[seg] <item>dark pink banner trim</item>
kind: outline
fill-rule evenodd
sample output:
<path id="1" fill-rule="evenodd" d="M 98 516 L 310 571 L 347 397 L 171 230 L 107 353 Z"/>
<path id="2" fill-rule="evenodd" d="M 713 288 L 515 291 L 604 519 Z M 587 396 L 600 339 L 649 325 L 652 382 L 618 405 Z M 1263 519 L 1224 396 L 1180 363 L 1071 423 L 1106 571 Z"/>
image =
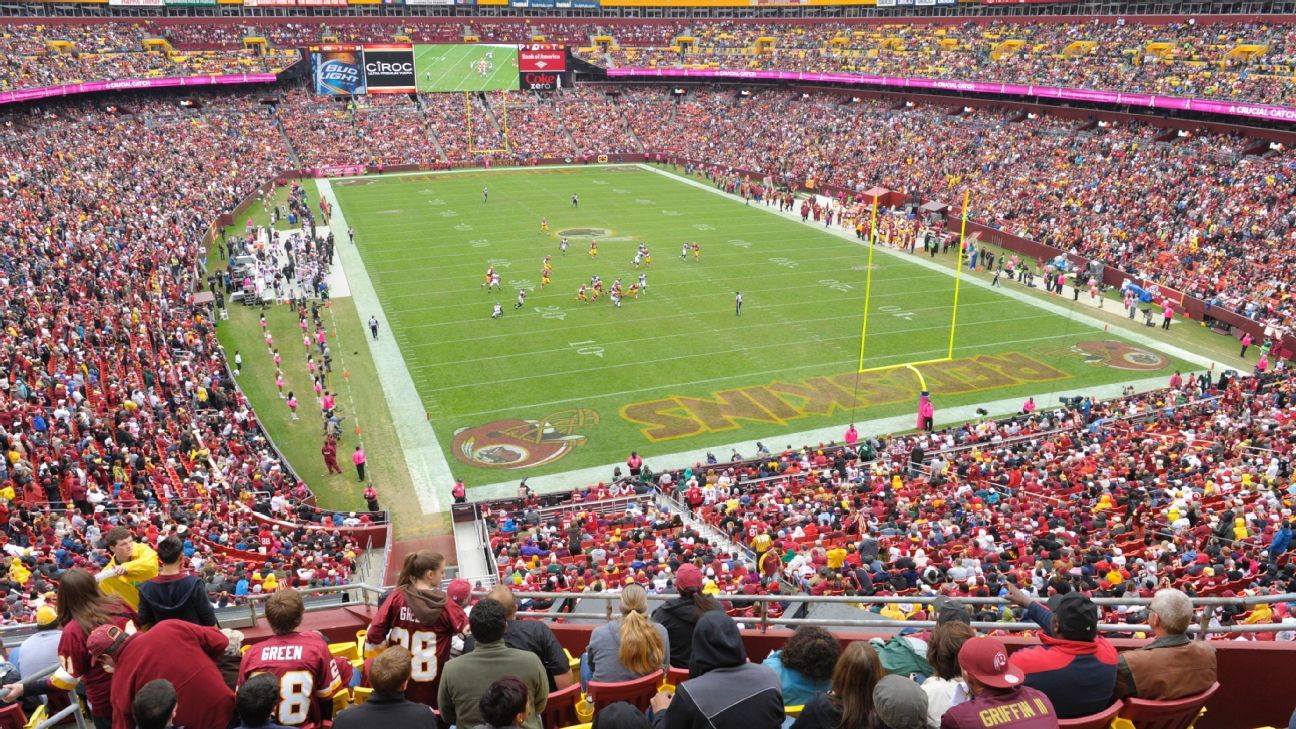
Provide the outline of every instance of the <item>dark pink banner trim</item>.
<path id="1" fill-rule="evenodd" d="M 990 83 L 937 79 L 891 77 L 841 73 L 704 69 L 613 68 L 607 71 L 610 77 L 679 77 L 747 79 L 838 83 L 860 83 L 907 88 L 947 90 L 1117 104 L 1124 104 L 1160 109 L 1188 110 L 1219 114 L 1274 120 L 1296 121 L 1296 108 L 1244 102 L 1230 102 L 1202 99 L 1028 85 Z"/>
<path id="2" fill-rule="evenodd" d="M 254 83 L 272 83 L 276 81 L 276 74 L 270 73 L 244 74 L 146 79 L 125 79 L 89 82 L 48 87 L 35 87 L 0 93 L 0 104 L 28 101 L 52 97 L 110 90 L 124 90 L 187 86 L 200 86 Z"/>

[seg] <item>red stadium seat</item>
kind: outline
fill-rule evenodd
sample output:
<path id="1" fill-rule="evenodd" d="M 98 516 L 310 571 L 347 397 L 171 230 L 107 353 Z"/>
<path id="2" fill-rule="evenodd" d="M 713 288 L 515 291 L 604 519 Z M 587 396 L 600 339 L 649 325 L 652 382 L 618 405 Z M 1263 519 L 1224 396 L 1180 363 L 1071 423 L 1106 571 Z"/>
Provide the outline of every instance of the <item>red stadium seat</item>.
<path id="1" fill-rule="evenodd" d="M 542 716 L 543 727 L 564 727 L 581 723 L 577 717 L 576 704 L 581 698 L 581 686 L 579 682 L 550 694 Z"/>
<path id="2" fill-rule="evenodd" d="M 642 710 L 648 710 L 652 697 L 656 694 L 663 675 L 661 670 L 634 680 L 622 682 L 589 682 L 588 692 L 591 703 L 595 705 L 595 713 L 602 707 L 620 701 L 625 701 Z"/>
<path id="3" fill-rule="evenodd" d="M 1067 719 L 1060 719 L 1058 723 L 1060 729 L 1106 729 L 1125 705 L 1121 700 L 1116 700 L 1113 704 L 1103 711 L 1083 717 Z"/>
<path id="4" fill-rule="evenodd" d="M 667 681 L 666 682 L 671 685 L 676 686 L 683 682 L 689 678 L 689 670 L 685 668 L 670 667 L 668 671 Z"/>
<path id="5" fill-rule="evenodd" d="M 1190 729 L 1204 709 L 1204 705 L 1219 688 L 1220 684 L 1216 682 L 1209 689 L 1197 695 L 1170 701 L 1161 701 L 1130 698 L 1121 712 L 1119 717 L 1131 721 L 1137 729 Z"/>
<path id="6" fill-rule="evenodd" d="M 27 723 L 27 718 L 20 705 L 16 704 L 12 704 L 0 709 L 0 729 L 23 729 Z"/>

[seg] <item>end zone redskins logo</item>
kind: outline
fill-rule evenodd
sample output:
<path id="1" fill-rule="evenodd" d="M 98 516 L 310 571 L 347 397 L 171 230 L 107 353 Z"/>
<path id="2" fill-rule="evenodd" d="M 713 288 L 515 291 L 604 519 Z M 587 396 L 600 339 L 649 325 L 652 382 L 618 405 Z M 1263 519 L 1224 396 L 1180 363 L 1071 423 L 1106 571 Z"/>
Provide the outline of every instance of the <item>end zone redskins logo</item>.
<path id="1" fill-rule="evenodd" d="M 1085 341 L 1077 343 L 1071 350 L 1081 355 L 1086 364 L 1101 365 L 1124 370 L 1153 371 L 1161 369 L 1168 364 L 1168 358 L 1155 352 L 1135 347 L 1120 341 L 1105 340 L 1103 341 Z"/>
<path id="2" fill-rule="evenodd" d="M 453 442 L 453 453 L 458 460 L 472 466 L 512 470 L 542 465 L 558 460 L 585 443 L 588 437 L 576 432 L 578 428 L 599 424 L 599 414 L 592 409 L 578 408 L 552 414 L 537 420 L 509 419 L 457 430 Z"/>

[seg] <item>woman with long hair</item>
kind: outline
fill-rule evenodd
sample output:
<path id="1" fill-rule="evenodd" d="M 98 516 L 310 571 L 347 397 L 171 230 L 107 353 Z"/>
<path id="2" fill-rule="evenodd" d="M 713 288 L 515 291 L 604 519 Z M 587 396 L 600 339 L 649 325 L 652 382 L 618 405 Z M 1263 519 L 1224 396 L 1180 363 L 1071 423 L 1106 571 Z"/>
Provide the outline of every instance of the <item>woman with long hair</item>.
<path id="1" fill-rule="evenodd" d="M 647 592 L 639 585 L 631 582 L 620 593 L 620 617 L 595 629 L 592 633 L 582 665 L 582 674 L 585 681 L 612 682 L 629 681 L 669 666 L 670 646 L 667 630 L 663 625 L 652 622 L 647 615 Z"/>
<path id="2" fill-rule="evenodd" d="M 98 662 L 92 660 L 86 646 L 87 638 L 97 626 L 111 624 L 133 634 L 136 614 L 122 598 L 116 595 L 106 595 L 100 589 L 95 577 L 84 569 L 73 568 L 61 576 L 56 599 L 56 621 L 62 632 L 58 647 L 59 665 L 54 674 L 47 677 L 4 686 L 4 700 L 15 701 L 18 697 L 73 690 L 79 681 L 84 684 L 96 729 L 108 729 L 112 726 L 111 677 Z"/>
<path id="3" fill-rule="evenodd" d="M 873 703 L 874 688 L 883 675 L 882 663 L 875 650 L 866 641 L 857 641 L 850 644 L 842 653 L 835 667 L 832 678 L 831 692 L 817 694 L 805 707 L 791 729 L 876 729 L 879 723 L 876 716 Z"/>
<path id="4" fill-rule="evenodd" d="M 440 587 L 444 571 L 444 556 L 426 549 L 406 555 L 398 577 L 397 585 L 380 607 L 366 634 L 366 651 L 377 651 L 390 645 L 401 645 L 411 652 L 411 677 L 404 696 L 412 701 L 436 707 L 441 669 L 450 657 L 452 638 L 467 629 L 468 621 L 465 612 L 457 603 L 450 601 Z"/>
<path id="5" fill-rule="evenodd" d="M 720 610 L 719 604 L 710 596 L 702 592 L 703 580 L 701 571 L 694 564 L 682 564 L 675 575 L 675 587 L 679 596 L 658 607 L 652 614 L 653 620 L 664 626 L 669 637 L 670 654 L 669 666 L 688 669 L 694 629 L 699 619 L 709 611 Z"/>

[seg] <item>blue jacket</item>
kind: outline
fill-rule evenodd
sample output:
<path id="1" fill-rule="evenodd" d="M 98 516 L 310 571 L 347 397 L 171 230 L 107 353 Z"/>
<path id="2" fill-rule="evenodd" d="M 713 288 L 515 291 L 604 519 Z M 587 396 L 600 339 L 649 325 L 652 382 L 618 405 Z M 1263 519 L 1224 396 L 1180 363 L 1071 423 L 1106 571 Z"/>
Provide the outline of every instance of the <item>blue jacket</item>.
<path id="1" fill-rule="evenodd" d="M 1275 559 L 1287 550 L 1291 542 L 1292 536 L 1292 532 L 1290 528 L 1284 527 L 1276 533 L 1269 547 L 1269 554 L 1271 559 Z"/>
<path id="2" fill-rule="evenodd" d="M 1054 637 L 1051 633 L 1052 613 L 1044 604 L 1032 603 L 1025 614 L 1044 629 L 1039 637 L 1042 645 L 1017 651 L 1011 654 L 1010 662 L 1025 673 L 1025 685 L 1044 692 L 1053 704 L 1059 718 L 1072 718 L 1084 716 L 1104 710 L 1112 703 L 1117 675 L 1118 656 L 1116 650 L 1108 640 L 1100 635 L 1092 641 L 1071 640 Z"/>
<path id="3" fill-rule="evenodd" d="M 783 701 L 786 706 L 806 705 L 817 693 L 827 693 L 831 688 L 831 678 L 816 682 L 810 679 L 800 672 L 783 665 L 781 659 L 781 651 L 774 651 L 762 663 L 773 669 L 778 675 L 782 688 Z"/>

